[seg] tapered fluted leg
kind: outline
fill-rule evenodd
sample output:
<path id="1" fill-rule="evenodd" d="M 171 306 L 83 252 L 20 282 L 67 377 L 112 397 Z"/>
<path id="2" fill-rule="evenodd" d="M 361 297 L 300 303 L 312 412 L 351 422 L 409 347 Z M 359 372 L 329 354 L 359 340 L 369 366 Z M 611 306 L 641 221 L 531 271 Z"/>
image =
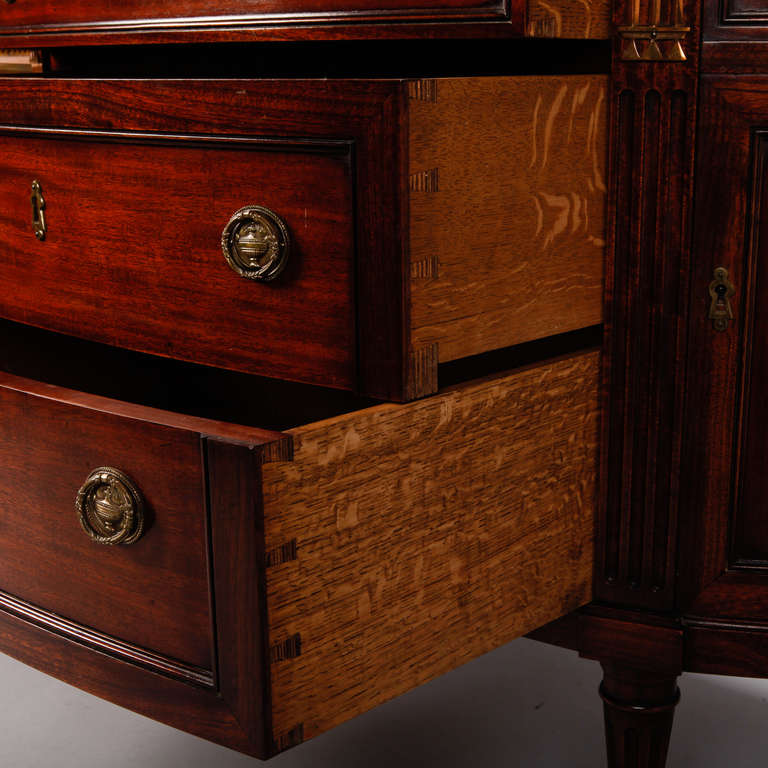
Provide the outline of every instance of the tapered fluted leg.
<path id="1" fill-rule="evenodd" d="M 677 676 L 652 672 L 614 664 L 603 664 L 604 676 L 600 691 L 604 706 L 607 751 L 609 768 L 664 768 L 666 760 L 675 707 L 680 697 L 677 685 Z"/>

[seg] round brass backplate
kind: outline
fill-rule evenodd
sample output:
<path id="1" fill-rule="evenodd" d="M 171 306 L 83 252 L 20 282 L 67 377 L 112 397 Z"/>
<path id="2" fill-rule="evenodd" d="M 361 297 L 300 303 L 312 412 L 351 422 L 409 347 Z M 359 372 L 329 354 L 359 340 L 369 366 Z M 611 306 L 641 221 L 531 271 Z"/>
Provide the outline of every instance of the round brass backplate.
<path id="1" fill-rule="evenodd" d="M 290 244 L 287 228 L 284 222 L 276 213 L 262 206 L 251 205 L 240 209 L 233 215 L 222 233 L 222 250 L 228 264 L 237 273 L 243 277 L 258 281 L 268 282 L 278 277 L 285 268 L 288 259 Z"/>
<path id="2" fill-rule="evenodd" d="M 75 503 L 80 523 L 86 534 L 95 542 L 108 545 L 121 544 L 131 544 L 137 541 L 143 533 L 144 525 L 144 501 L 141 493 L 131 479 L 119 470 L 109 467 L 101 467 L 92 471 L 78 492 Z"/>

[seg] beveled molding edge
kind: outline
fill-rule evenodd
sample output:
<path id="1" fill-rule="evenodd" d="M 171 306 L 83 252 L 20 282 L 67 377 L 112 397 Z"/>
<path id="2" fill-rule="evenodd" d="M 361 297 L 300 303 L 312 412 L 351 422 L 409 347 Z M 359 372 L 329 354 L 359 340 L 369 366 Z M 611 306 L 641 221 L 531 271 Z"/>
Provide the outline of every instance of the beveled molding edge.
<path id="1" fill-rule="evenodd" d="M 160 18 L 118 19 L 99 21 L 58 22 L 21 25 L 3 25 L 0 31 L 0 38 L 37 35 L 52 36 L 64 33 L 85 34 L 89 33 L 196 32 L 227 32 L 265 28 L 305 26 L 332 26 L 370 24 L 379 25 L 398 23 L 508 22 L 512 16 L 508 0 L 490 0 L 483 5 L 470 8 L 455 8 L 448 4 L 436 9 L 394 9 L 322 11 L 303 11 L 205 16 L 183 16 Z"/>
<path id="2" fill-rule="evenodd" d="M 684 0 L 657 0 L 651 5 L 645 0 L 641 9 L 641 0 L 633 0 L 629 4 L 627 21 L 616 28 L 619 36 L 625 43 L 621 50 L 621 59 L 625 61 L 646 62 L 682 62 L 688 59 L 682 44 L 692 27 L 686 22 L 683 4 Z"/>
<path id="3" fill-rule="evenodd" d="M 144 668 L 150 671 L 199 687 L 215 689 L 215 679 L 212 671 L 186 664 L 112 637 L 89 628 L 22 600 L 0 590 L 0 610 L 41 628 L 99 652 Z"/>
<path id="4" fill-rule="evenodd" d="M 741 26 L 762 25 L 768 22 L 768 11 L 763 12 L 757 11 L 735 11 L 733 7 L 734 3 L 733 0 L 720 0 L 719 6 L 718 23 L 724 26 Z"/>

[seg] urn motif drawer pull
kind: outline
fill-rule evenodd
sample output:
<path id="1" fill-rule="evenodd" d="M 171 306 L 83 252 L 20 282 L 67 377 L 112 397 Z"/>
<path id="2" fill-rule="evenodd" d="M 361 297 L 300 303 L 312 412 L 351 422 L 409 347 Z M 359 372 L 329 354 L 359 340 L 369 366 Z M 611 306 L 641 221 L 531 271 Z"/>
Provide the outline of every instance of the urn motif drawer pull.
<path id="1" fill-rule="evenodd" d="M 78 492 L 76 500 L 76 507 L 80 524 L 87 535 L 95 542 L 110 545 L 135 543 L 141 536 L 144 529 L 144 501 L 141 493 L 131 479 L 119 470 L 109 467 L 101 467 L 92 471 Z"/>
<path id="2" fill-rule="evenodd" d="M 222 233 L 222 250 L 228 264 L 237 274 L 249 279 L 264 282 L 272 281 L 282 273 L 287 263 L 290 247 L 290 242 L 287 228 L 284 222 L 276 213 L 262 206 L 252 205 L 239 209 L 232 217 Z"/>

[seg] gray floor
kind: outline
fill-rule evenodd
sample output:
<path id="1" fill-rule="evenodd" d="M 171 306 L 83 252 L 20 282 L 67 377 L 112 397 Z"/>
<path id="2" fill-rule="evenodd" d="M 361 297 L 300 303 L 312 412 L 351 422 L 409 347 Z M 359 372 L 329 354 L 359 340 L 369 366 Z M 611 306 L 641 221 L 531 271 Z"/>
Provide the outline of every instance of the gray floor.
<path id="1" fill-rule="evenodd" d="M 576 654 L 520 639 L 270 762 L 270 768 L 561 768 L 597 768 L 603 764 L 601 709 L 596 690 L 600 678 L 597 664 L 577 659 Z M 5 657 L 0 657 L 0 768 L 169 768 L 258 768 L 258 762 L 155 723 L 84 694 Z M 749 768 L 765 765 L 768 748 L 768 682 L 686 674 L 681 681 L 683 699 L 678 709 L 668 768 Z"/>

